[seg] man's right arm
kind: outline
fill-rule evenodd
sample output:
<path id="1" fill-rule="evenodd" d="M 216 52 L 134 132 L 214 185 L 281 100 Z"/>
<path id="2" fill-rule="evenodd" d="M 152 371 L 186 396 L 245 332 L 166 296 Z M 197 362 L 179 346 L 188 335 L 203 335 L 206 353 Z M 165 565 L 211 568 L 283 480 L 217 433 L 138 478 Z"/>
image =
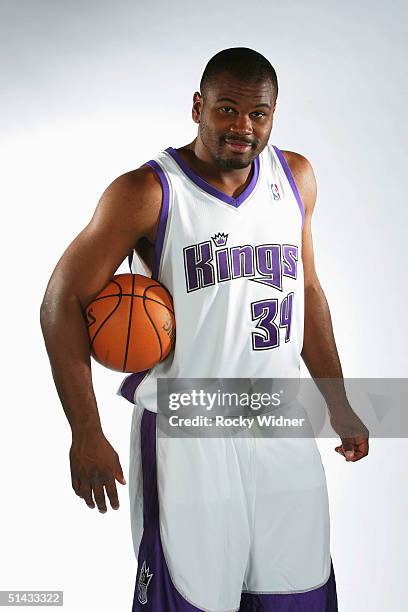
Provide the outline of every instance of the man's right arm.
<path id="1" fill-rule="evenodd" d="M 41 306 L 40 315 L 41 326 L 54 380 L 63 408 L 72 430 L 71 465 L 72 484 L 76 493 L 92 504 L 90 492 L 93 475 L 96 483 L 94 494 L 99 508 L 104 507 L 100 482 L 103 476 L 108 477 L 109 483 L 108 496 L 116 501 L 116 486 L 113 478 L 123 479 L 118 458 L 103 434 L 92 383 L 89 339 L 84 314 L 85 308 L 108 283 L 124 259 L 140 238 L 144 236 L 154 240 L 158 222 L 162 197 L 161 185 L 155 173 L 148 167 L 143 167 L 118 177 L 104 192 L 88 225 L 82 230 L 65 251 L 58 262 L 49 280 Z M 86 448 L 93 458 L 88 465 L 85 460 Z"/>

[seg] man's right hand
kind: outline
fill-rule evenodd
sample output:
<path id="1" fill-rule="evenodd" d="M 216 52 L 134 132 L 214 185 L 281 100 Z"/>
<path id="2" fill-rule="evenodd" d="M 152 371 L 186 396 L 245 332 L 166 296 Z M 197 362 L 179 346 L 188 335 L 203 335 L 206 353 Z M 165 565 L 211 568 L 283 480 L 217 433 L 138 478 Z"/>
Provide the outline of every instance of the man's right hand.
<path id="1" fill-rule="evenodd" d="M 73 436 L 72 443 L 69 455 L 70 459 L 72 487 L 77 495 L 85 500 L 88 507 L 93 508 L 97 505 L 100 512 L 105 513 L 107 509 L 104 488 L 105 487 L 112 509 L 119 509 L 119 503 L 116 485 L 116 480 L 122 484 L 126 484 L 118 455 L 102 432 L 92 432 Z"/>
<path id="2" fill-rule="evenodd" d="M 104 192 L 90 221 L 71 243 L 61 256 L 49 280 L 40 309 L 40 323 L 51 365 L 52 374 L 60 400 L 72 431 L 72 446 L 70 452 L 72 483 L 75 493 L 84 499 L 89 507 L 94 508 L 96 504 L 101 512 L 106 512 L 105 488 L 113 508 L 119 508 L 119 503 L 116 488 L 116 480 L 125 485 L 118 455 L 103 435 L 92 379 L 90 342 L 84 312 L 89 303 L 104 289 L 128 254 L 144 239 L 149 243 L 149 250 L 155 244 L 163 196 L 163 191 L 159 177 L 153 169 L 145 165 L 116 178 Z"/>

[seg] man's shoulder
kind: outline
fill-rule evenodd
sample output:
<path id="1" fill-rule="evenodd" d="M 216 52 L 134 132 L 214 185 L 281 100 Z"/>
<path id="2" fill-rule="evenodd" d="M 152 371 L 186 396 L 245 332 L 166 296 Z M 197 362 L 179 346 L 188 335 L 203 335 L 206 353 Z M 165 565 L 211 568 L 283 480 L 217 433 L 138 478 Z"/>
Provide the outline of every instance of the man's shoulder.
<path id="1" fill-rule="evenodd" d="M 151 166 L 146 163 L 137 168 L 126 172 L 117 177 L 112 184 L 116 184 L 119 189 L 132 189 L 136 188 L 141 189 L 153 189 L 160 188 L 161 183 L 157 173 Z"/>
<path id="2" fill-rule="evenodd" d="M 283 150 L 281 151 L 292 172 L 298 174 L 304 174 L 309 172 L 313 172 L 312 166 L 309 160 L 303 155 L 297 152 L 292 151 L 288 150 Z"/>
<path id="3" fill-rule="evenodd" d="M 160 180 L 157 174 L 153 168 L 146 164 L 144 164 L 138 168 L 131 170 L 120 175 L 109 184 L 109 189 L 114 197 L 118 198 L 123 198 L 131 200 L 136 200 L 140 206 L 152 204 L 162 200 L 162 189 Z"/>
<path id="4" fill-rule="evenodd" d="M 305 209 L 309 208 L 313 209 L 315 203 L 317 190 L 316 180 L 313 168 L 308 158 L 301 154 L 300 153 L 288 150 L 281 150 L 282 153 L 290 169 L 294 179 Z"/>

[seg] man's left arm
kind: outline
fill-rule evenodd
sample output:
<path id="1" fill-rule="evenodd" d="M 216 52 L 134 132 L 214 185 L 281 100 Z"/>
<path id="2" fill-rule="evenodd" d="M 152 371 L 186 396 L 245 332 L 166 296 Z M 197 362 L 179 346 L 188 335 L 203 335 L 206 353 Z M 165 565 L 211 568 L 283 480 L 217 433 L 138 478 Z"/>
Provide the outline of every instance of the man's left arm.
<path id="1" fill-rule="evenodd" d="M 312 214 L 316 204 L 317 188 L 315 176 L 310 162 L 303 156 L 293 152 L 283 151 L 294 178 L 303 204 L 305 214 L 302 235 L 302 257 L 304 273 L 304 294 L 305 302 L 304 325 L 304 341 L 301 355 L 308 370 L 325 398 L 329 411 L 331 424 L 342 440 L 342 444 L 334 449 L 350 461 L 357 461 L 368 454 L 368 432 L 364 425 L 353 411 L 348 401 L 344 386 L 342 369 L 335 342 L 329 306 L 315 269 L 311 225 Z M 348 437 L 345 433 L 345 424 L 358 430 L 359 434 Z"/>

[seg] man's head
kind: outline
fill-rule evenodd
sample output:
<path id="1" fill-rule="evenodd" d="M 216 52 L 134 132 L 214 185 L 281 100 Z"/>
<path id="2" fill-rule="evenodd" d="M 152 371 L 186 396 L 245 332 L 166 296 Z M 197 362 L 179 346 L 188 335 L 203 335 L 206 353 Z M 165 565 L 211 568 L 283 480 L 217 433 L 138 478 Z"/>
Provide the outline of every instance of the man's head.
<path id="1" fill-rule="evenodd" d="M 232 168 L 246 168 L 267 144 L 272 127 L 273 117 L 278 91 L 278 84 L 275 70 L 266 58 L 252 49 L 238 47 L 223 50 L 211 58 L 205 68 L 200 83 L 201 93 L 195 92 L 193 102 L 192 116 L 194 121 L 199 124 L 198 137 L 212 159 L 225 169 Z"/>

